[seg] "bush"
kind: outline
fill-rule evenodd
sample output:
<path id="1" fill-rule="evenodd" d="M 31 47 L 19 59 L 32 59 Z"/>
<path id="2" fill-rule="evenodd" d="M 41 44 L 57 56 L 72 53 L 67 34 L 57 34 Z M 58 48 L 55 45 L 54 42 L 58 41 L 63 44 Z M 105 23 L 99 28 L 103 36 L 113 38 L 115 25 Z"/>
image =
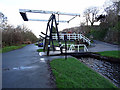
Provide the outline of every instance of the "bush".
<path id="1" fill-rule="evenodd" d="M 2 44 L 3 48 L 5 46 L 7 46 L 15 45 L 22 44 L 26 43 L 24 44 L 28 43 L 26 44 L 30 43 L 29 44 L 32 43 L 36 42 L 37 41 L 37 37 L 34 35 L 32 31 L 23 25 L 21 26 L 17 26 L 15 29 L 15 27 L 10 25 L 6 25 L 5 27 L 1 29 L 2 31 L 2 42 L 3 46 Z"/>
<path id="2" fill-rule="evenodd" d="M 90 35 L 94 36 L 93 37 L 93 39 L 100 40 L 104 40 L 104 38 L 107 32 L 107 30 L 93 30 L 93 28 L 90 32 Z"/>

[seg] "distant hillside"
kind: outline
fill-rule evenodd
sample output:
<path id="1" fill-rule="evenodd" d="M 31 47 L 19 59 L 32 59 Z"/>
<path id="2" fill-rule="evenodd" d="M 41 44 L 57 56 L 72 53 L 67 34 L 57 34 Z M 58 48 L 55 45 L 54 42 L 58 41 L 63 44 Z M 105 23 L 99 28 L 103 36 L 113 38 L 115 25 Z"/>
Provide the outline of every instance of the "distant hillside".
<path id="1" fill-rule="evenodd" d="M 67 32 L 76 33 L 80 33 L 84 35 L 88 34 L 90 32 L 91 28 L 91 26 L 77 26 L 79 27 L 75 27 L 67 28 L 61 31 L 62 32 L 66 32 L 69 33 Z M 99 26 L 94 26 L 95 28 L 99 28 Z"/>
<path id="2" fill-rule="evenodd" d="M 84 27 L 80 26 L 82 27 L 79 26 L 77 27 L 75 27 L 67 28 L 61 31 L 61 32 L 65 32 L 69 33 L 67 32 L 76 33 L 80 33 L 84 35 L 88 33 L 90 31 L 89 28 L 90 27 Z"/>
<path id="3" fill-rule="evenodd" d="M 70 27 L 72 28 L 67 28 L 61 31 L 62 32 L 71 32 L 74 33 L 72 32 L 79 33 L 80 29 L 80 27 Z"/>

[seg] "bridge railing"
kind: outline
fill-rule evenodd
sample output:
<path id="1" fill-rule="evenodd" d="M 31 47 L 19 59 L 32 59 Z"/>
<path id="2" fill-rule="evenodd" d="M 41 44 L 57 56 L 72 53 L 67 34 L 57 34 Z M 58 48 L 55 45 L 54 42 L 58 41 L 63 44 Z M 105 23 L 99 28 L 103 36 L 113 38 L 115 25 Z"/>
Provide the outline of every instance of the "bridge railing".
<path id="1" fill-rule="evenodd" d="M 80 47 L 85 47 L 83 48 L 84 52 L 87 52 L 88 50 L 85 44 L 67 44 L 67 50 L 72 51 L 76 48 L 74 47 L 77 47 L 77 51 L 80 52 Z M 65 47 L 65 44 L 60 45 L 64 47 Z"/>
<path id="2" fill-rule="evenodd" d="M 69 34 L 64 34 L 60 33 L 59 35 L 60 39 L 64 40 L 64 36 L 67 35 L 67 39 L 70 40 L 78 40 L 83 39 L 83 42 L 87 42 L 90 46 L 90 40 L 88 38 L 81 34 L 75 34 L 77 33 Z M 58 39 L 57 36 L 57 34 L 52 34 L 52 38 L 56 40 Z"/>

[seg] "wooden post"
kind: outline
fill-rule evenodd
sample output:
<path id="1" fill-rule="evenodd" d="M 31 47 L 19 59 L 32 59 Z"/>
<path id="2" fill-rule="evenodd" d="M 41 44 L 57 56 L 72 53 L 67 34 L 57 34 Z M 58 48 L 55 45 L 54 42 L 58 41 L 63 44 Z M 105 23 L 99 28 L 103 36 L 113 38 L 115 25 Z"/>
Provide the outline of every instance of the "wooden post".
<path id="1" fill-rule="evenodd" d="M 67 61 L 67 35 L 64 35 L 65 43 L 65 58 Z"/>

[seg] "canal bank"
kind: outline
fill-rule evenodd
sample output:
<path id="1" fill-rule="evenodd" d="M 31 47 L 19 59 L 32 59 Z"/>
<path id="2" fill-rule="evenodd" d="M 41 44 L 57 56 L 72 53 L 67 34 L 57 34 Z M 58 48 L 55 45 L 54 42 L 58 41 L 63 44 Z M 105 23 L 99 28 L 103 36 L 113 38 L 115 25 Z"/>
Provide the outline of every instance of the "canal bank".
<path id="1" fill-rule="evenodd" d="M 80 60 L 80 62 L 84 64 L 98 73 L 107 79 L 111 82 L 116 86 L 119 88 L 120 88 L 120 77 L 119 79 L 120 75 L 120 63 L 113 62 L 105 60 L 103 60 L 99 58 L 100 59 L 97 58 L 85 57 L 85 54 L 84 57 L 80 56 L 75 57 L 75 55 L 72 57 L 78 58 L 76 59 Z M 53 74 L 51 74 L 51 75 L 52 80 L 56 81 L 55 80 L 53 76 Z M 50 68 L 50 72 L 53 72 L 51 70 Z M 63 55 L 62 58 L 65 58 Z M 60 55 L 59 58 L 61 58 Z M 49 60 L 52 61 L 52 60 L 53 59 Z"/>
<path id="2" fill-rule="evenodd" d="M 104 60 L 97 59 L 93 58 L 81 58 L 83 57 L 77 59 L 79 60 L 90 68 L 99 73 L 108 79 L 112 82 L 119 88 L 120 88 L 120 77 L 119 79 L 120 75 L 120 64 L 118 63 L 109 62 Z"/>
<path id="3" fill-rule="evenodd" d="M 91 51 L 92 51 L 94 52 L 89 52 L 85 53 L 87 52 L 83 53 L 85 52 L 81 53 L 67 53 L 67 55 L 72 55 L 74 57 L 78 58 L 82 63 L 86 61 L 87 64 L 86 64 L 89 68 L 94 67 L 94 68 L 93 70 L 100 74 L 108 79 L 118 87 L 119 87 L 120 80 L 119 79 L 120 73 L 119 69 L 120 71 L 119 62 L 120 64 L 120 59 L 116 58 L 108 57 L 104 56 L 100 56 L 102 55 L 95 53 L 99 51 L 110 50 L 108 51 L 113 50 L 118 50 L 118 47 L 116 46 L 112 47 L 114 46 L 106 43 L 101 42 L 97 42 L 96 45 L 99 44 L 97 47 L 91 47 Z M 65 53 L 62 54 L 58 53 L 60 54 L 56 53 L 53 53 L 55 54 L 51 54 L 51 56 L 59 56 L 59 58 L 61 58 L 60 55 L 63 55 L 64 57 Z M 91 61 L 86 60 L 88 58 L 92 58 L 88 60 L 90 60 Z M 83 58 L 84 60 L 83 60 L 79 58 Z M 98 61 L 95 61 L 96 59 Z M 91 62 L 93 63 L 88 63 Z M 112 68 L 112 73 L 111 71 Z M 102 50 L 101 48 L 102 46 Z M 99 46 L 101 47 L 98 47 Z M 107 49 L 104 49 L 105 48 Z M 94 63 L 95 62 L 95 65 Z M 115 63 L 117 64 L 114 64 Z M 89 65 L 91 66 L 88 66 Z"/>
<path id="4" fill-rule="evenodd" d="M 53 74 L 56 77 L 52 79 L 55 79 L 56 84 L 57 88 L 115 88 L 115 86 L 108 80 L 90 68 L 88 67 L 84 64 L 75 58 L 73 56 L 72 58 L 68 58 L 67 60 L 63 58 L 57 58 L 53 60 L 50 62 L 50 66 L 52 70 L 51 70 Z"/>

